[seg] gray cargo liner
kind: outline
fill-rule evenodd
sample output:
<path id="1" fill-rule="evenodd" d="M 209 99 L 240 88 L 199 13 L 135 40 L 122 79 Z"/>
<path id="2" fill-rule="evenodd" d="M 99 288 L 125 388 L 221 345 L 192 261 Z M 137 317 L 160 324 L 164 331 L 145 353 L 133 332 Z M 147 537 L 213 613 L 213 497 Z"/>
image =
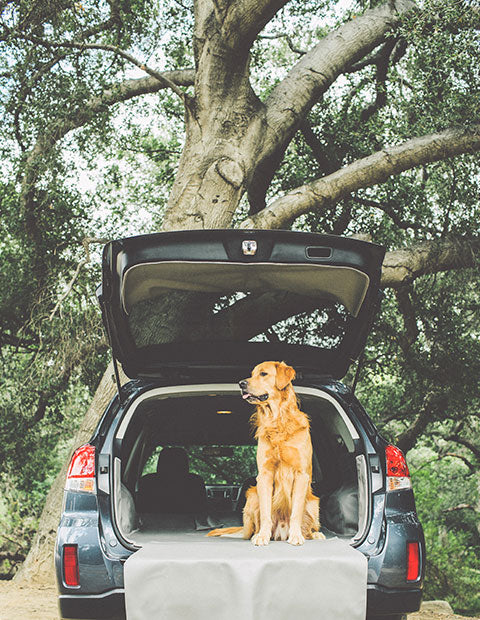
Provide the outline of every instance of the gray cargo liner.
<path id="1" fill-rule="evenodd" d="M 366 611 L 367 559 L 347 543 L 337 538 L 321 541 L 307 541 L 302 547 L 295 547 L 283 542 L 272 542 L 266 547 L 254 547 L 250 541 L 227 538 L 208 539 L 200 532 L 178 535 L 172 532 L 163 536 L 161 542 L 147 543 L 125 562 L 125 595 L 128 620 L 151 620 L 156 617 L 165 620 L 289 620 L 300 618 L 304 620 L 337 620 L 342 617 L 351 620 L 364 620 Z"/>

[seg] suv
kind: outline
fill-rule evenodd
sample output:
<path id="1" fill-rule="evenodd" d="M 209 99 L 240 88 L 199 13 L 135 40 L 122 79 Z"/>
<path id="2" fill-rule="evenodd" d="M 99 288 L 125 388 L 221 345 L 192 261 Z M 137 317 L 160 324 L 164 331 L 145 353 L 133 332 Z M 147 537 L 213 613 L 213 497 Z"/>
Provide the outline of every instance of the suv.
<path id="1" fill-rule="evenodd" d="M 383 248 L 368 242 L 318 234 L 284 231 L 202 230 L 154 234 L 118 240 L 105 245 L 98 296 L 116 367 L 117 359 L 131 381 L 121 387 L 117 374 L 118 394 L 109 404 L 90 442 L 75 451 L 69 468 L 55 554 L 61 615 L 65 618 L 110 618 L 125 617 L 123 565 L 132 553 L 148 543 L 174 536 L 204 536 L 210 527 L 240 524 L 246 489 L 256 480 L 255 445 L 249 423 L 253 408 L 240 398 L 238 381 L 249 375 L 252 367 L 263 360 L 284 360 L 296 369 L 295 391 L 311 421 L 313 492 L 320 497 L 322 532 L 344 539 L 368 558 L 367 617 L 398 619 L 420 607 L 426 549 L 421 525 L 418 521 L 408 469 L 402 451 L 383 439 L 350 388 L 340 382 L 362 351 L 379 303 Z M 175 499 L 168 483 L 171 467 L 182 470 L 185 490 Z"/>

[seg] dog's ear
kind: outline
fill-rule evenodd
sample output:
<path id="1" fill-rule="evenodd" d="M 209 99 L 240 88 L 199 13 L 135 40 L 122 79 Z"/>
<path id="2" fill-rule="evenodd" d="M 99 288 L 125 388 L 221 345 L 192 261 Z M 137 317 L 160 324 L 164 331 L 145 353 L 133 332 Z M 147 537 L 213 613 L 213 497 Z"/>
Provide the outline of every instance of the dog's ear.
<path id="1" fill-rule="evenodd" d="M 296 374 L 294 369 L 283 362 L 278 362 L 276 370 L 276 387 L 281 390 L 285 389 L 288 384 L 294 379 Z"/>

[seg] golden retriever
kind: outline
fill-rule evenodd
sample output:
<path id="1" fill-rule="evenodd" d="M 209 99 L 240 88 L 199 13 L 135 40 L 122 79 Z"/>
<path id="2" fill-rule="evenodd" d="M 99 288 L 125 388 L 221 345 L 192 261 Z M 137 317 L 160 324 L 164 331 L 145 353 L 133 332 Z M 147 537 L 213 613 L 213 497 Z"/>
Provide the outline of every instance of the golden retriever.
<path id="1" fill-rule="evenodd" d="M 249 378 L 239 382 L 243 398 L 257 407 L 251 421 L 256 428 L 258 473 L 257 485 L 249 488 L 246 494 L 246 502 L 243 512 L 243 527 L 224 528 L 212 530 L 206 536 L 221 536 L 243 532 L 243 538 L 252 540 L 254 545 L 267 545 L 270 540 L 282 540 L 294 545 L 302 545 L 306 539 L 321 539 L 326 538 L 319 531 L 319 499 L 311 492 L 312 468 L 312 449 L 309 420 L 306 414 L 300 411 L 292 384 L 295 374 L 294 369 L 283 362 L 268 361 L 257 365 Z"/>

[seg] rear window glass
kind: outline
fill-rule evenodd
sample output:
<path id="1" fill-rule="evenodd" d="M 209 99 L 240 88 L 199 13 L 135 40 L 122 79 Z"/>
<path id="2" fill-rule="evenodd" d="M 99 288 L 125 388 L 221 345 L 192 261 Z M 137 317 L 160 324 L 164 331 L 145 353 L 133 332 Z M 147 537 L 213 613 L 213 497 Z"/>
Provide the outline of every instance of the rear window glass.
<path id="1" fill-rule="evenodd" d="M 353 318 L 342 304 L 332 299 L 319 300 L 286 291 L 270 291 L 262 293 L 249 293 L 239 292 L 224 296 L 208 293 L 169 291 L 168 296 L 140 301 L 131 308 L 128 319 L 131 332 L 137 347 L 161 344 L 211 341 L 246 342 L 273 342 L 315 346 L 327 349 L 334 349 L 341 343 Z"/>
<path id="2" fill-rule="evenodd" d="M 326 349 L 337 348 L 343 339 L 350 318 L 341 304 L 332 304 L 321 309 L 317 309 L 311 312 L 300 313 L 276 323 L 262 333 L 250 339 L 250 341 L 269 342 L 280 342 L 321 347 Z"/>
<path id="3" fill-rule="evenodd" d="M 256 445 L 210 445 L 206 446 L 180 446 L 188 453 L 189 467 L 189 472 L 200 475 L 206 485 L 241 485 L 246 479 L 257 476 L 256 451 Z M 157 447 L 147 460 L 143 469 L 142 475 L 156 472 L 157 464 L 161 449 L 174 446 L 166 445 Z"/>

